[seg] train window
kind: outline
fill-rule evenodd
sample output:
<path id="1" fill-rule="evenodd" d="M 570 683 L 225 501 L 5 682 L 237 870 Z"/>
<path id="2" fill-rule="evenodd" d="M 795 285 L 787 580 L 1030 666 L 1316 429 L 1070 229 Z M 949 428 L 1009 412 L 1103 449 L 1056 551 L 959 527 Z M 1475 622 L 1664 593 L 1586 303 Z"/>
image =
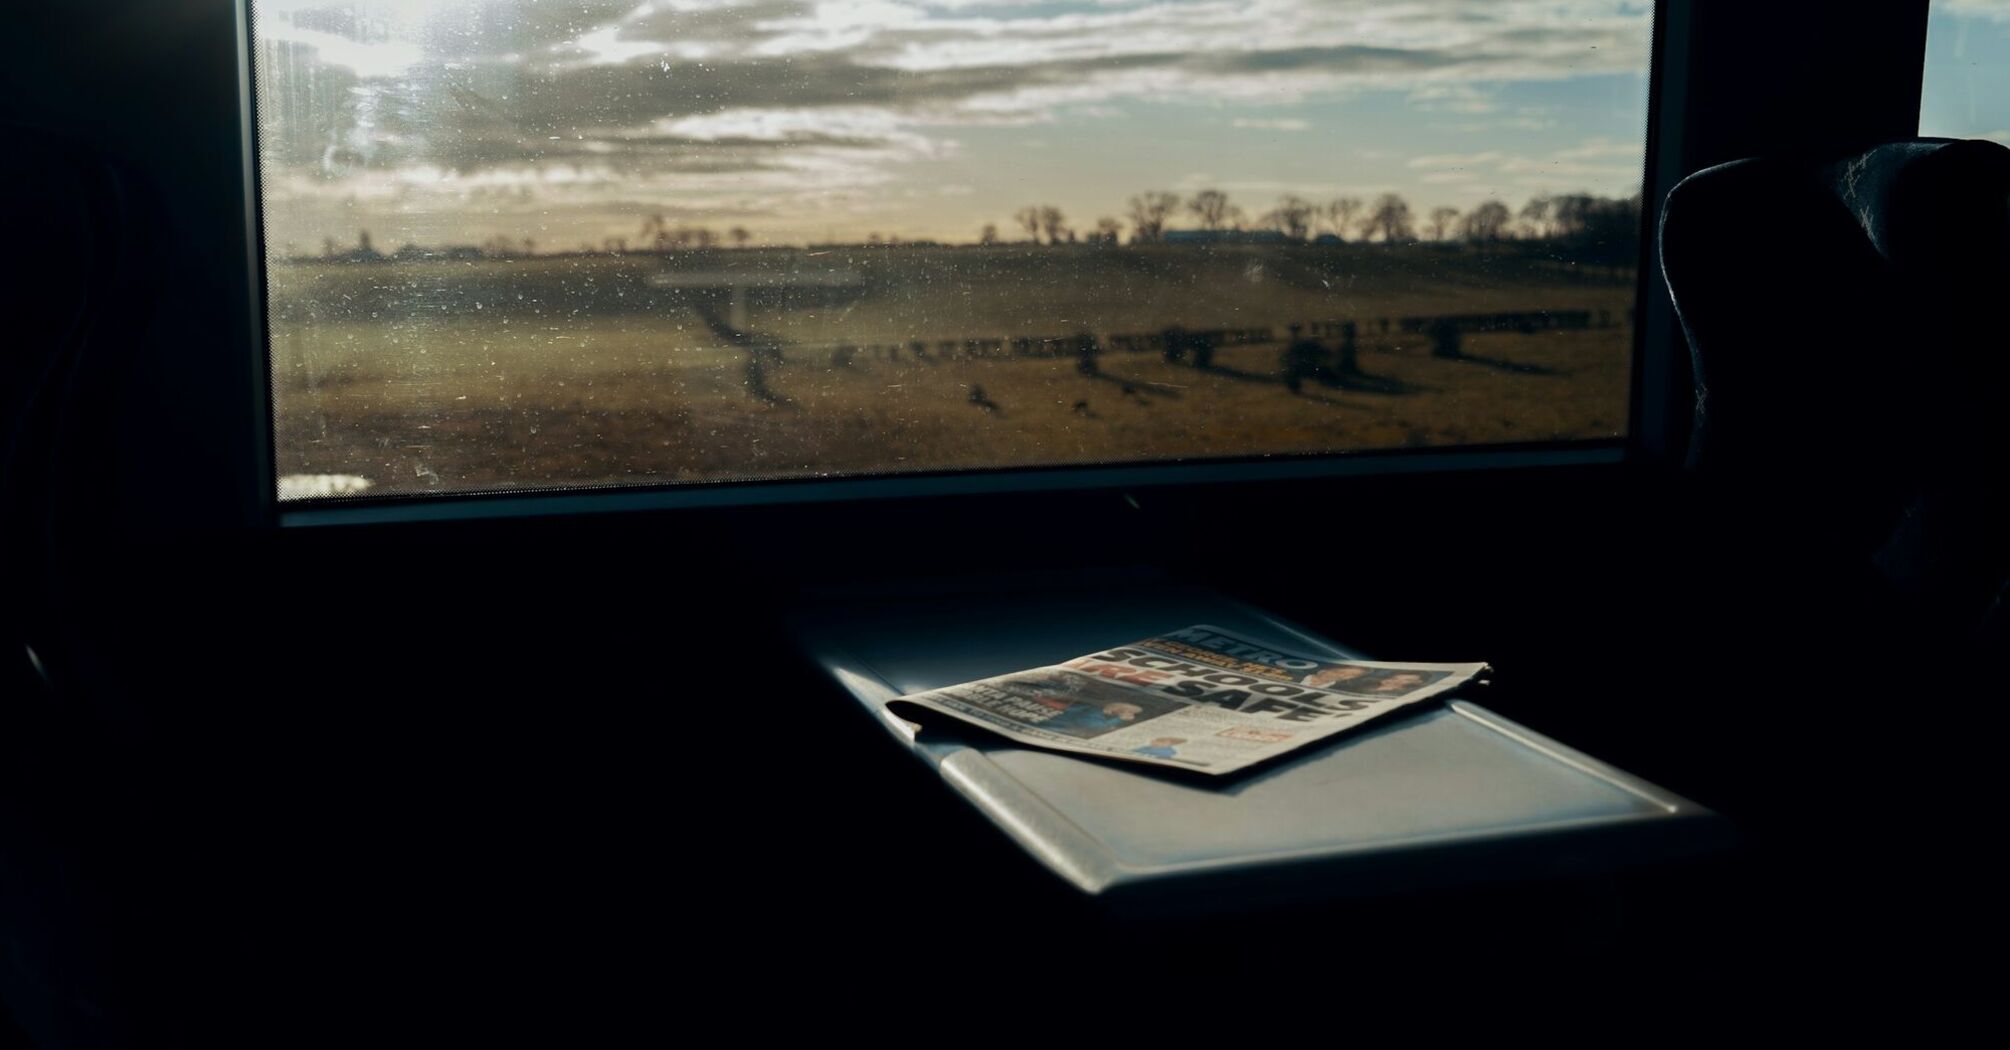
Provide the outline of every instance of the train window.
<path id="1" fill-rule="evenodd" d="M 1522 4 L 1277 0 L 1262 5 L 1124 0 L 257 0 L 251 21 L 276 467 L 281 500 L 752 480 L 1328 454 L 1363 450 L 1614 441 L 1628 433 L 1653 5 L 1615 0 Z"/>
<path id="2" fill-rule="evenodd" d="M 1927 45 L 1921 103 L 1920 134 L 1960 138 L 1987 138 L 2010 145 L 2010 65 L 2003 60 L 2010 55 L 2010 0 L 1933 0 L 1929 9 Z"/>

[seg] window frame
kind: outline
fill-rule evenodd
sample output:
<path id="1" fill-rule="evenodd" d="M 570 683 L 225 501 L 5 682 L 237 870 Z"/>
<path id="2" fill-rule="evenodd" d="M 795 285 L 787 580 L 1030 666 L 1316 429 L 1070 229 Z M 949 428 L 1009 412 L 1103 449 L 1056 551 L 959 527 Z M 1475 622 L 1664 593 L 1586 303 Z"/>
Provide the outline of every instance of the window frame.
<path id="1" fill-rule="evenodd" d="M 1725 63 L 1731 38 L 1780 33 L 1801 13 L 1662 0 L 1654 4 L 1639 276 L 1628 433 L 1624 439 L 1525 446 L 1475 446 L 1178 462 L 1010 468 L 955 473 L 536 490 L 279 503 L 274 454 L 249 0 L 187 0 L 125 21 L 154 21 L 179 34 L 178 50 L 162 54 L 161 36 L 66 13 L 81 33 L 111 41 L 108 61 L 135 61 L 153 70 L 161 95 L 151 106 L 174 107 L 212 123 L 227 110 L 234 149 L 222 157 L 216 135 L 194 143 L 202 164 L 172 164 L 153 170 L 183 232 L 199 228 L 217 250 L 203 257 L 208 271 L 164 273 L 165 294 L 179 298 L 159 343 L 182 354 L 171 369 L 154 359 L 144 371 L 121 445 L 130 460 L 118 478 L 122 514 L 141 527 L 253 529 L 829 502 L 881 498 L 1015 498 L 1031 492 L 1253 483 L 1292 486 L 1372 475 L 1441 474 L 1590 465 L 1602 470 L 1652 469 L 1680 462 L 1689 421 L 1686 350 L 1662 283 L 1654 234 L 1661 200 L 1679 177 L 1749 147 L 1769 101 L 1817 107 L 1823 120 L 1773 122 L 1756 141 L 1788 148 L 1807 146 L 1845 126 L 1867 139 L 1911 136 L 1916 131 L 1927 0 L 1898 0 L 1873 14 L 1813 23 L 1817 37 L 1835 37 L 1886 58 L 1903 57 L 1908 32 L 1919 42 L 1909 78 L 1909 124 L 1900 127 L 1893 115 L 1907 111 L 1905 61 L 1871 70 L 1831 53 L 1833 40 L 1797 53 L 1801 63 L 1785 73 Z M 114 102 L 124 110 L 95 116 L 126 154 L 153 161 L 177 145 L 168 131 L 142 132 L 135 102 Z M 200 475 L 162 483 L 162 467 L 191 461 L 148 440 L 149 426 L 168 420 L 198 439 Z"/>
<path id="2" fill-rule="evenodd" d="M 268 512 L 281 527 L 472 519 L 596 512 L 811 503 L 853 499 L 894 499 L 1262 481 L 1290 482 L 1365 475 L 1619 464 L 1669 446 L 1665 415 L 1642 416 L 1665 399 L 1658 368 L 1641 367 L 1650 351 L 1658 362 L 1667 359 L 1670 327 L 1665 319 L 1653 333 L 1644 322 L 1634 326 L 1626 437 L 1504 445 L 1242 456 L 1156 462 L 1127 461 L 853 475 L 840 478 L 788 478 L 597 486 L 556 485 L 523 490 L 450 492 L 279 502 L 275 494 Z M 1663 19 L 1657 2 L 1651 31 L 1647 136 L 1642 178 L 1643 201 L 1658 201 L 1654 143 Z M 258 159 L 250 0 L 242 0 L 240 25 L 245 45 L 243 114 L 249 184 L 256 194 Z M 1645 320 L 1646 290 L 1659 284 L 1658 268 L 1649 276 L 1653 208 L 1643 206 L 1636 317 Z M 269 394 L 264 455 L 276 462 Z M 263 328 L 265 272 L 260 265 L 258 310 Z M 251 198 L 255 221 L 260 200 Z"/>

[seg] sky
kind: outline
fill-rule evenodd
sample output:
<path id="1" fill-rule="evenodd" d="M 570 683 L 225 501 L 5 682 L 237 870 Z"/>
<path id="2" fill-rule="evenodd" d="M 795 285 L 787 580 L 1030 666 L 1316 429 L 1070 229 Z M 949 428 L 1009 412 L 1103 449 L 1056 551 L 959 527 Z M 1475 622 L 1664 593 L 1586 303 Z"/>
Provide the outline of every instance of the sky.
<path id="1" fill-rule="evenodd" d="M 1922 91 L 1920 130 L 1921 135 L 1992 139 L 2010 146 L 2010 0 L 1935 0 L 1930 7 L 1927 52 Z"/>
<path id="2" fill-rule="evenodd" d="M 1640 188 L 1652 6 L 1644 0 L 336 0 L 258 0 L 253 11 L 268 242 L 275 252 L 318 251 L 325 237 L 349 244 L 366 228 L 379 248 L 533 238 L 542 251 L 637 237 L 648 216 L 721 230 L 742 226 L 761 244 L 896 237 L 970 242 L 987 222 L 1018 238 L 1011 216 L 1026 205 L 1054 205 L 1081 231 L 1105 216 L 1125 221 L 1126 202 L 1139 191 L 1221 189 L 1253 219 L 1289 193 L 1314 201 L 1402 193 L 1421 221 L 1433 209 L 1562 192 L 1628 196 Z M 2006 23 L 1984 12 L 1985 32 L 2000 43 Z"/>

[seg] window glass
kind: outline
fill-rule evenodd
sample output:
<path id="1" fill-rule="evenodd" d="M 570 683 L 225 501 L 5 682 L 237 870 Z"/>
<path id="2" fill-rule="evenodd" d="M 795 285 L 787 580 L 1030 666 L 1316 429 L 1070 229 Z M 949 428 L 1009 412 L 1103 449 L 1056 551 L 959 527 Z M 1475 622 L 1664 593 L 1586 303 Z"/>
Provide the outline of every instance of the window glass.
<path id="1" fill-rule="evenodd" d="M 1626 432 L 1652 5 L 1601 0 L 263 0 L 254 4 L 255 73 L 280 495 L 293 498 L 870 474 L 1613 438 Z"/>
<path id="2" fill-rule="evenodd" d="M 2010 0 L 1932 0 L 1929 16 L 1927 51 L 1922 89 L 1920 134 L 1960 138 L 1987 138 L 2010 145 L 2010 61 Z"/>

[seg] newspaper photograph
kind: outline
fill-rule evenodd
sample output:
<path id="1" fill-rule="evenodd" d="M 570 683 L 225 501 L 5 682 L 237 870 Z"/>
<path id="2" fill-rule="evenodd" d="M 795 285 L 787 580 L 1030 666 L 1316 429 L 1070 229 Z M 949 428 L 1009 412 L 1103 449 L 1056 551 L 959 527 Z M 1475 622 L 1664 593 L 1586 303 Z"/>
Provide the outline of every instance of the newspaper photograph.
<path id="1" fill-rule="evenodd" d="M 1230 773 L 1284 754 L 1453 689 L 1487 671 L 1487 664 L 1399 663 L 1327 659 L 1271 648 L 1212 626 L 1197 625 L 1064 662 L 901 697 L 892 704 L 913 704 L 994 731 L 1023 744 L 1217 775 Z"/>

